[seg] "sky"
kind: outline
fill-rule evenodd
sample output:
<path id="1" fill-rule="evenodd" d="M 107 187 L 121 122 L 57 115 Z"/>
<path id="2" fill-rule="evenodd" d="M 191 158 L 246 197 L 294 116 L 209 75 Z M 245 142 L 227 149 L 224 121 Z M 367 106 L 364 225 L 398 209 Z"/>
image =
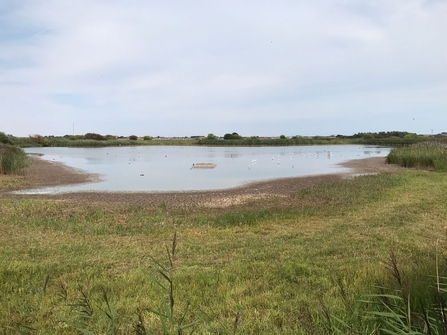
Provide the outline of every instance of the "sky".
<path id="1" fill-rule="evenodd" d="M 447 132 L 447 0 L 311 0 L 164 1 L 142 0 L 1 0 L 0 5 L 0 131 L 17 136 L 83 134 L 90 132 L 126 136 L 190 136 L 238 132 L 241 136 L 350 135 L 360 132 L 405 131 L 425 134 Z"/>

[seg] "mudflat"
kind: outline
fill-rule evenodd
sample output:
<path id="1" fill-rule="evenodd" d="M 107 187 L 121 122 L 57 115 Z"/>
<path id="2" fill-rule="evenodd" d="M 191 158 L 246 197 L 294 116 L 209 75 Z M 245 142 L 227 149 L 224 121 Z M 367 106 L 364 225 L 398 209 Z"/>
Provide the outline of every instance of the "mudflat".
<path id="1" fill-rule="evenodd" d="M 348 173 L 329 174 L 312 176 L 276 179 L 251 183 L 231 189 L 204 191 L 152 192 L 85 192 L 58 194 L 51 195 L 47 194 L 14 194 L 9 191 L 0 192 L 0 197 L 21 199 L 26 198 L 89 203 L 94 204 L 128 204 L 149 207 L 164 205 L 177 208 L 195 206 L 215 208 L 242 204 L 253 201 L 274 199 L 288 197 L 304 188 L 320 183 L 355 177 L 357 175 L 395 171 L 402 168 L 395 165 L 386 164 L 384 157 L 369 158 L 350 161 L 340 164 L 344 167 L 351 169 Z M 98 180 L 99 176 L 85 173 L 60 163 L 46 161 L 37 157 L 32 157 L 32 164 L 24 172 L 24 177 L 27 182 L 27 188 L 35 188 L 49 186 L 57 186 L 92 182 Z"/>

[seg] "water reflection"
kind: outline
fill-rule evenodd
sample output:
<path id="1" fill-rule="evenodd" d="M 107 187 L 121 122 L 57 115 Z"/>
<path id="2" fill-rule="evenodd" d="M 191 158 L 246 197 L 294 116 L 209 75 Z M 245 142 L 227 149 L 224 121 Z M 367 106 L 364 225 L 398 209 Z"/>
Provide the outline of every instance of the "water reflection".
<path id="1" fill-rule="evenodd" d="M 84 171 L 101 175 L 103 182 L 81 185 L 42 189 L 37 191 L 49 193 L 81 191 L 169 191 L 221 189 L 235 187 L 247 182 L 279 178 L 340 172 L 345 170 L 336 164 L 347 160 L 387 155 L 390 148 L 381 148 L 351 145 L 353 146 L 314 146 L 280 147 L 236 147 L 232 148 L 212 147 L 169 147 L 163 146 L 100 148 L 29 148 L 25 151 L 44 155 L 43 159 L 60 162 Z M 214 169 L 191 169 L 192 165 L 198 163 L 212 163 L 217 165 Z"/>

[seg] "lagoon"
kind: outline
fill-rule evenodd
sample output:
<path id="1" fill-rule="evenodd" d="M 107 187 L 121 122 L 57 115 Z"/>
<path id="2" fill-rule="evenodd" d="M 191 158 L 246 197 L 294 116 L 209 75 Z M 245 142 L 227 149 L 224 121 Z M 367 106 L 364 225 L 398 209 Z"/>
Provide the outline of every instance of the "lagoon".
<path id="1" fill-rule="evenodd" d="M 21 193 L 34 193 L 47 194 L 90 191 L 103 192 L 152 192 L 175 191 L 197 191 L 232 188 L 251 182 L 280 178 L 295 177 L 333 173 L 349 172 L 349 170 L 337 165 L 348 160 L 386 156 L 391 149 L 384 147 L 349 145 L 311 146 L 264 147 L 256 147 L 148 146 L 93 148 L 68 148 L 62 147 L 30 148 L 24 149 L 28 153 L 40 154 L 42 159 L 61 163 L 88 173 L 98 174 L 100 181 L 92 183 L 21 191 Z M 193 168 L 194 163 L 214 163 L 216 168 L 207 169 Z"/>

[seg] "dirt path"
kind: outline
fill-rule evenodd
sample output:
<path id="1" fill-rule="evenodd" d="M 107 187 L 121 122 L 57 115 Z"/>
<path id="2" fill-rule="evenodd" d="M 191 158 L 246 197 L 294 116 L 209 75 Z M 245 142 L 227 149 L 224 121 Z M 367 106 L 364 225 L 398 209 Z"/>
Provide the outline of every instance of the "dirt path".
<path id="1" fill-rule="evenodd" d="M 198 206 L 217 207 L 223 207 L 240 204 L 248 201 L 280 196 L 287 196 L 304 188 L 318 183 L 352 177 L 359 174 L 378 173 L 399 170 L 398 166 L 386 164 L 384 158 L 368 158 L 345 162 L 341 166 L 352 169 L 349 173 L 321 175 L 304 177 L 277 179 L 253 183 L 240 187 L 230 189 L 210 191 L 176 192 L 142 192 L 138 193 L 118 192 L 85 192 L 48 195 L 17 195 L 5 192 L 0 193 L 0 197 L 14 198 L 51 199 L 57 201 L 64 201 L 113 204 L 118 203 L 129 204 L 153 207 L 163 204 L 172 207 Z M 81 171 L 68 167 L 60 163 L 50 162 L 33 157 L 33 163 L 25 172 L 25 177 L 29 182 L 31 188 L 84 183 L 97 180 L 98 176 L 86 174 Z"/>

